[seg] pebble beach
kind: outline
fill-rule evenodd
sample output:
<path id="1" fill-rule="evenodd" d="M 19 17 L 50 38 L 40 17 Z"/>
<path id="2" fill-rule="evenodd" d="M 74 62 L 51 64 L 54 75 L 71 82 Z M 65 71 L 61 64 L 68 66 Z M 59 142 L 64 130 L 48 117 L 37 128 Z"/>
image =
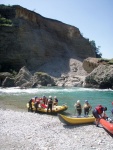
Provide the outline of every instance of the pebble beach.
<path id="1" fill-rule="evenodd" d="M 0 108 L 0 150 L 104 150 L 113 150 L 113 137 L 105 130 L 100 126 L 101 127 L 96 127 L 95 124 L 83 125 L 75 125 L 73 126 L 65 125 L 61 123 L 57 116 L 53 116 L 45 114 L 41 114 L 28 112 L 24 112 L 7 109 L 4 109 Z"/>

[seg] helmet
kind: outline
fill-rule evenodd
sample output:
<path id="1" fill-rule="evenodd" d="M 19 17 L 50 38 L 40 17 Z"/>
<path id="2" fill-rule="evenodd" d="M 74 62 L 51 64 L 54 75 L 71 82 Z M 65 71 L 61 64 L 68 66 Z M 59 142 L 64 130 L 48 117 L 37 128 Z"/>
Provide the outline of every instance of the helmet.
<path id="1" fill-rule="evenodd" d="M 35 99 L 39 97 L 35 96 Z"/>
<path id="2" fill-rule="evenodd" d="M 52 96 L 49 96 L 50 99 L 52 99 Z"/>
<path id="3" fill-rule="evenodd" d="M 80 103 L 80 100 L 77 100 L 77 103 Z"/>
<path id="4" fill-rule="evenodd" d="M 85 103 L 88 103 L 88 100 L 85 100 Z"/>
<path id="5" fill-rule="evenodd" d="M 43 98 L 45 98 L 45 95 L 43 95 Z"/>
<path id="6" fill-rule="evenodd" d="M 55 99 L 58 97 L 54 96 Z"/>
<path id="7" fill-rule="evenodd" d="M 107 111 L 107 107 L 104 107 L 104 111 Z"/>

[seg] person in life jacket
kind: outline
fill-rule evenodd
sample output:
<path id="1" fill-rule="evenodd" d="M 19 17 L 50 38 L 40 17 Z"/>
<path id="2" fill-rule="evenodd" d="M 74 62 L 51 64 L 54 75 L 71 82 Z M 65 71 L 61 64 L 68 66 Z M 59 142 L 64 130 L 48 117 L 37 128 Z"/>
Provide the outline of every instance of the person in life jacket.
<path id="1" fill-rule="evenodd" d="M 96 120 L 95 121 L 97 127 L 98 127 L 100 119 L 103 118 L 105 119 L 108 118 L 105 113 L 106 110 L 107 112 L 107 107 L 103 107 L 102 105 L 97 105 L 99 106 L 96 106 L 94 110 L 93 109 L 92 113 Z"/>
<path id="2" fill-rule="evenodd" d="M 46 96 L 44 94 L 42 98 L 44 105 L 47 105 L 48 100 Z"/>
<path id="3" fill-rule="evenodd" d="M 80 116 L 82 112 L 82 107 L 80 101 L 81 100 L 77 100 L 77 101 L 74 105 L 75 109 L 75 113 L 77 113 L 77 116 Z"/>
<path id="4" fill-rule="evenodd" d="M 48 113 L 49 108 L 52 114 L 52 109 L 53 103 L 52 96 L 49 96 L 48 102 L 47 113 Z"/>
<path id="5" fill-rule="evenodd" d="M 113 107 L 111 110 L 112 115 L 113 117 Z M 112 104 L 113 106 L 113 101 Z"/>
<path id="6" fill-rule="evenodd" d="M 54 96 L 54 100 L 53 101 L 54 105 L 56 105 L 57 106 L 58 104 L 58 100 L 56 96 Z"/>
<path id="7" fill-rule="evenodd" d="M 47 106 L 45 104 L 46 97 L 45 96 L 39 99 L 40 101 L 40 107 L 43 108 L 47 108 Z"/>
<path id="8" fill-rule="evenodd" d="M 33 111 L 32 103 L 34 103 L 34 98 L 31 98 L 28 103 L 29 103 L 29 108 L 31 111 L 32 113 Z"/>
<path id="9" fill-rule="evenodd" d="M 39 112 L 38 111 L 39 106 L 40 102 L 39 98 L 36 96 L 35 99 L 34 103 L 35 109 L 35 113 Z"/>
<path id="10" fill-rule="evenodd" d="M 84 112 L 84 114 L 85 116 L 89 114 L 89 112 L 92 108 L 93 107 L 89 104 L 88 100 L 85 100 L 85 102 L 83 106 Z"/>

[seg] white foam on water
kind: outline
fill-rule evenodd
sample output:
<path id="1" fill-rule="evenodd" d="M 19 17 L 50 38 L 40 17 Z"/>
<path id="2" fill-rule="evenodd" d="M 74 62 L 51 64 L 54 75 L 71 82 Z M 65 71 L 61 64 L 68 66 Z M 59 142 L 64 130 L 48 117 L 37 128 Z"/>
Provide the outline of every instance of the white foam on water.
<path id="1" fill-rule="evenodd" d="M 52 87 L 47 88 L 49 87 L 39 88 L 34 88 L 26 89 L 22 89 L 18 87 L 12 87 L 10 88 L 0 88 L 0 95 L 5 94 L 20 94 L 29 93 L 27 94 L 38 93 L 36 94 L 41 93 L 53 93 L 62 92 L 60 93 L 65 92 L 63 93 L 67 92 L 72 93 L 70 92 L 85 91 L 91 91 L 89 92 L 93 91 L 91 92 L 98 91 L 104 91 L 102 92 L 106 91 L 110 91 L 113 92 L 113 90 L 109 89 L 98 89 L 84 88 L 72 87 L 68 88 L 70 87 L 66 88 Z"/>

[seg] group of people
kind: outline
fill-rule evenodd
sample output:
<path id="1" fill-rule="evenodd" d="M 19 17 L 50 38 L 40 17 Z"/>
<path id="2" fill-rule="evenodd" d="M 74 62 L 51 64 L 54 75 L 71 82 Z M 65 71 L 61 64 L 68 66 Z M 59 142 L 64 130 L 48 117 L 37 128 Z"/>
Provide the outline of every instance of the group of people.
<path id="1" fill-rule="evenodd" d="M 103 107 L 102 105 L 98 105 L 93 109 L 92 113 L 95 118 L 95 122 L 97 127 L 99 126 L 99 122 L 101 118 L 103 118 L 107 120 L 108 120 L 108 118 L 105 112 L 106 110 L 107 112 L 107 107 Z M 85 102 L 83 106 L 83 108 L 80 102 L 80 100 L 77 100 L 77 101 L 74 106 L 76 111 L 77 116 L 80 116 L 82 112 L 82 108 L 84 111 L 84 116 L 88 115 L 90 111 L 92 108 L 93 107 L 89 104 L 88 100 L 85 100 Z M 112 116 L 113 118 L 113 107 L 111 111 Z M 113 101 L 112 104 L 113 106 Z"/>
<path id="2" fill-rule="evenodd" d="M 38 98 L 36 95 L 35 97 L 30 99 L 29 104 L 29 108 L 31 111 L 32 113 L 33 111 L 33 105 L 34 103 L 35 111 L 36 112 L 38 112 L 38 108 L 40 107 L 43 108 L 47 108 L 47 114 L 49 110 L 49 108 L 52 114 L 52 109 L 54 105 L 57 106 L 58 104 L 58 100 L 56 96 L 55 95 L 53 99 L 52 96 L 48 96 L 50 97 L 48 98 L 45 96 L 41 97 L 43 98 Z"/>
<path id="3" fill-rule="evenodd" d="M 78 101 L 74 104 L 75 110 L 75 111 L 77 114 L 77 116 L 80 116 L 82 112 L 82 108 L 84 111 L 84 116 L 88 115 L 90 111 L 92 108 L 93 107 L 89 104 L 88 100 L 85 100 L 85 102 L 83 106 L 83 108 L 80 102 L 80 100 L 76 100 Z"/>

